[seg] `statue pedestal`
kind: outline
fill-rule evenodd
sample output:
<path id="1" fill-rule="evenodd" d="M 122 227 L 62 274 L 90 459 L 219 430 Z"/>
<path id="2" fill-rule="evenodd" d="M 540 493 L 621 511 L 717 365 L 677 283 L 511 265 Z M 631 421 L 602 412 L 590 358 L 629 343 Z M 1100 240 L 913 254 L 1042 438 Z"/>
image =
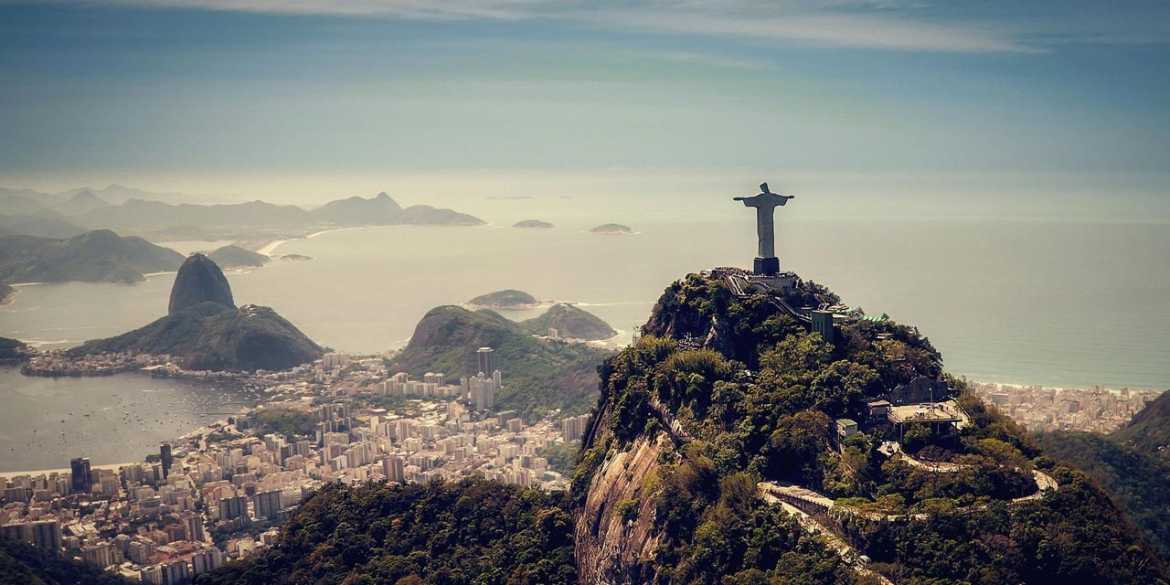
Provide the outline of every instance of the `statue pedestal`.
<path id="1" fill-rule="evenodd" d="M 775 275 L 779 273 L 780 269 L 779 259 L 776 257 L 765 257 L 767 258 L 755 257 L 753 265 L 753 272 L 758 275 Z"/>

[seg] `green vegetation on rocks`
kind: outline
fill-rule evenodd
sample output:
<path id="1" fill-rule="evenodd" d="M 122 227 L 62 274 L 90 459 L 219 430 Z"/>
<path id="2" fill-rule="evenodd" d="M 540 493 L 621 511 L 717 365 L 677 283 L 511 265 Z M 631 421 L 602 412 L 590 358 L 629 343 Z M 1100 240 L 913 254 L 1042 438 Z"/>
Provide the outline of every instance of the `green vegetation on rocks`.
<path id="1" fill-rule="evenodd" d="M 523 291 L 512 289 L 505 289 L 478 296 L 468 301 L 468 304 L 475 306 L 496 309 L 526 308 L 539 304 L 538 300 L 530 294 Z"/>
<path id="2" fill-rule="evenodd" d="M 22 360 L 28 357 L 31 350 L 27 345 L 20 341 L 15 339 L 0 337 L 0 362 L 7 361 Z"/>
<path id="3" fill-rule="evenodd" d="M 69 281 L 130 283 L 143 280 L 146 273 L 176 270 L 183 263 L 183 256 L 169 249 L 157 246 L 137 237 L 121 237 L 109 230 L 97 230 L 66 239 L 55 239 L 26 236 L 0 236 L 0 282 L 65 282 Z"/>
<path id="4" fill-rule="evenodd" d="M 235 308 L 229 283 L 223 273 L 214 262 L 201 254 L 194 254 L 188 258 L 178 272 L 171 292 L 169 314 L 139 329 L 114 337 L 89 341 L 68 351 L 69 355 L 122 352 L 171 355 L 181 361 L 186 368 L 200 370 L 283 370 L 320 358 L 324 350 L 271 308 L 252 305 Z"/>
<path id="5" fill-rule="evenodd" d="M 543 315 L 520 322 L 521 327 L 535 335 L 549 335 L 550 329 L 555 328 L 560 337 L 587 340 L 599 340 L 608 339 L 616 335 L 616 331 L 600 318 L 574 305 L 559 303 L 549 308 Z"/>
<path id="6" fill-rule="evenodd" d="M 313 436 L 316 430 L 317 419 L 313 414 L 300 410 L 278 407 L 265 407 L 256 410 L 242 420 L 237 426 L 242 429 L 248 429 L 254 436 L 261 436 L 272 433 L 284 436 L 287 440 L 292 440 L 297 437 Z"/>
<path id="7" fill-rule="evenodd" d="M 208 258 L 215 262 L 219 266 L 228 268 L 239 267 L 257 267 L 265 265 L 271 260 L 268 256 L 251 251 L 235 245 L 228 245 L 217 249 L 208 254 Z"/>
<path id="8" fill-rule="evenodd" d="M 559 408 L 568 413 L 584 413 L 595 402 L 597 394 L 597 367 L 608 353 L 585 345 L 543 340 L 533 337 L 516 323 L 489 310 L 470 311 L 456 306 L 442 306 L 431 310 L 420 320 L 408 345 L 387 362 L 390 372 L 405 371 L 419 377 L 427 371 L 444 372 L 450 380 L 475 374 L 477 365 L 476 350 L 484 346 L 493 348 L 497 366 L 503 372 L 504 388 L 496 397 L 496 409 L 515 409 L 527 415 L 536 415 Z"/>
<path id="9" fill-rule="evenodd" d="M 965 392 L 962 382 L 943 376 L 940 354 L 915 329 L 889 321 L 850 320 L 840 324 L 832 344 L 761 294 L 737 298 L 717 276 L 692 275 L 666 289 L 638 342 L 606 361 L 601 371 L 603 392 L 572 483 L 575 502 L 589 506 L 621 489 L 603 463 L 632 455 L 646 441 L 665 446 L 638 495 L 639 505 L 653 504 L 652 528 L 659 542 L 652 561 L 607 572 L 639 571 L 639 577 L 618 582 L 757 583 L 773 582 L 838 583 L 869 578 L 845 567 L 817 539 L 803 538 L 784 515 L 757 497 L 756 483 L 795 484 L 838 502 L 829 521 L 857 552 L 874 560 L 870 567 L 899 583 L 1166 583 L 1166 566 L 1134 532 L 1124 513 L 1080 473 L 1047 460 L 1021 429 Z M 891 396 L 895 389 L 922 378 L 943 379 L 957 402 L 970 422 L 960 430 L 910 426 L 902 437 L 888 425 L 874 425 L 838 444 L 834 419 L 866 420 L 868 401 Z M 593 531 L 578 529 L 578 557 L 591 558 L 613 548 L 596 524 L 619 513 L 603 506 L 577 512 Z M 786 299 L 789 306 L 823 306 L 840 302 L 828 289 L 800 280 Z M 948 473 L 927 470 L 878 451 L 883 442 L 901 440 L 904 451 L 958 466 Z M 1038 494 L 1031 470 L 1041 469 L 1058 482 L 1058 490 Z M 901 515 L 897 521 L 878 521 L 865 512 Z M 759 534 L 777 535 L 757 544 Z"/>
<path id="10" fill-rule="evenodd" d="M 204 370 L 282 370 L 319 359 L 324 350 L 269 307 L 248 305 L 235 309 L 211 302 L 203 302 L 159 319 L 144 327 L 115 337 L 88 341 L 68 351 L 69 356 L 114 352 L 169 354 L 179 359 L 187 369 Z"/>
<path id="11" fill-rule="evenodd" d="M 1170 463 L 1170 393 L 1163 393 L 1137 413 L 1127 425 L 1112 434 L 1112 439 L 1118 442 L 1136 449 L 1140 452 L 1158 457 L 1165 462 Z"/>
<path id="12" fill-rule="evenodd" d="M 573 525 L 565 496 L 477 479 L 468 479 L 455 483 L 432 482 L 427 484 L 346 486 L 331 483 L 305 502 L 284 526 L 279 542 L 270 549 L 197 578 L 194 585 L 390 584 L 399 585 L 568 585 L 577 583 L 573 552 Z"/>
<path id="13" fill-rule="evenodd" d="M 0 538 L 0 585 L 130 585 L 131 582 L 113 574 L 105 572 L 95 566 L 76 561 L 56 557 L 24 543 Z"/>
<path id="14" fill-rule="evenodd" d="M 1170 451 L 1166 447 L 1170 441 L 1170 395 L 1162 394 L 1135 415 L 1129 424 L 1107 436 L 1082 432 L 1062 432 L 1038 433 L 1035 437 L 1047 456 L 1057 461 L 1077 468 L 1102 487 L 1145 533 L 1149 540 L 1160 549 L 1164 557 L 1170 558 Z"/>

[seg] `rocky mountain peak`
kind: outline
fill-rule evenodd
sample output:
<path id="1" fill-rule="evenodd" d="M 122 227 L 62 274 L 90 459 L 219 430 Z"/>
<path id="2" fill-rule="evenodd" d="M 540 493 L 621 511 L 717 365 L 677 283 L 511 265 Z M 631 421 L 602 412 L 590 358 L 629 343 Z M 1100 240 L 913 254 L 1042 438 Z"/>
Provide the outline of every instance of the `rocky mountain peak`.
<path id="1" fill-rule="evenodd" d="M 194 305 L 204 302 L 212 302 L 234 308 L 235 306 L 229 283 L 218 265 L 203 254 L 195 253 L 186 259 L 177 273 L 171 293 L 168 312 L 172 315 Z"/>

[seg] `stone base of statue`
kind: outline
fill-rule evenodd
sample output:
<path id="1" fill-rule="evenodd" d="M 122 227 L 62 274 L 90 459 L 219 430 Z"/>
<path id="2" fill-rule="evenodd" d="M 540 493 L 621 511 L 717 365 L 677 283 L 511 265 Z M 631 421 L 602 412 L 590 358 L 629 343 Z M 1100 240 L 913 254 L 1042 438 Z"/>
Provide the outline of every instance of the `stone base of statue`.
<path id="1" fill-rule="evenodd" d="M 779 273 L 780 267 L 779 259 L 776 257 L 755 257 L 753 265 L 753 272 L 758 275 L 775 275 Z"/>

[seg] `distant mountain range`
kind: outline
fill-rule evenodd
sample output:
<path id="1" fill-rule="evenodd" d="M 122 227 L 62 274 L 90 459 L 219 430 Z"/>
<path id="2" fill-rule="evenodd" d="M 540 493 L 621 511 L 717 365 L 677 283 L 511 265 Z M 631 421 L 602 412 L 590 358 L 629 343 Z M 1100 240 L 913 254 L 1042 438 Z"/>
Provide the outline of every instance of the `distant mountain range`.
<path id="1" fill-rule="evenodd" d="M 324 350 L 271 308 L 251 305 L 236 308 L 228 282 L 220 269 L 204 255 L 194 254 L 187 259 L 179 270 L 172 288 L 168 315 L 136 330 L 111 338 L 89 341 L 68 351 L 71 356 L 113 352 L 127 352 L 171 355 L 181 360 L 186 368 L 200 370 L 284 370 L 319 358 Z"/>
<path id="2" fill-rule="evenodd" d="M 0 236 L 0 282 L 55 282 L 76 281 L 99 282 L 134 282 L 143 280 L 145 273 L 177 270 L 184 260 L 182 255 L 169 249 L 158 246 L 137 237 L 121 237 L 109 230 L 96 230 L 66 239 L 53 239 L 28 236 Z"/>
<path id="3" fill-rule="evenodd" d="M 479 218 L 452 210 L 423 205 L 402 207 L 385 192 L 369 198 L 353 197 L 333 201 L 311 211 L 294 205 L 281 205 L 260 201 L 220 204 L 194 204 L 177 195 L 152 193 L 113 185 L 103 190 L 81 189 L 55 194 L 40 193 L 28 190 L 0 189 L 0 235 L 29 235 L 60 238 L 74 236 L 91 229 L 114 229 L 120 232 L 184 238 L 250 234 L 252 230 L 275 230 L 283 232 L 303 232 L 335 226 L 388 225 L 448 225 L 471 226 L 484 224 Z"/>

